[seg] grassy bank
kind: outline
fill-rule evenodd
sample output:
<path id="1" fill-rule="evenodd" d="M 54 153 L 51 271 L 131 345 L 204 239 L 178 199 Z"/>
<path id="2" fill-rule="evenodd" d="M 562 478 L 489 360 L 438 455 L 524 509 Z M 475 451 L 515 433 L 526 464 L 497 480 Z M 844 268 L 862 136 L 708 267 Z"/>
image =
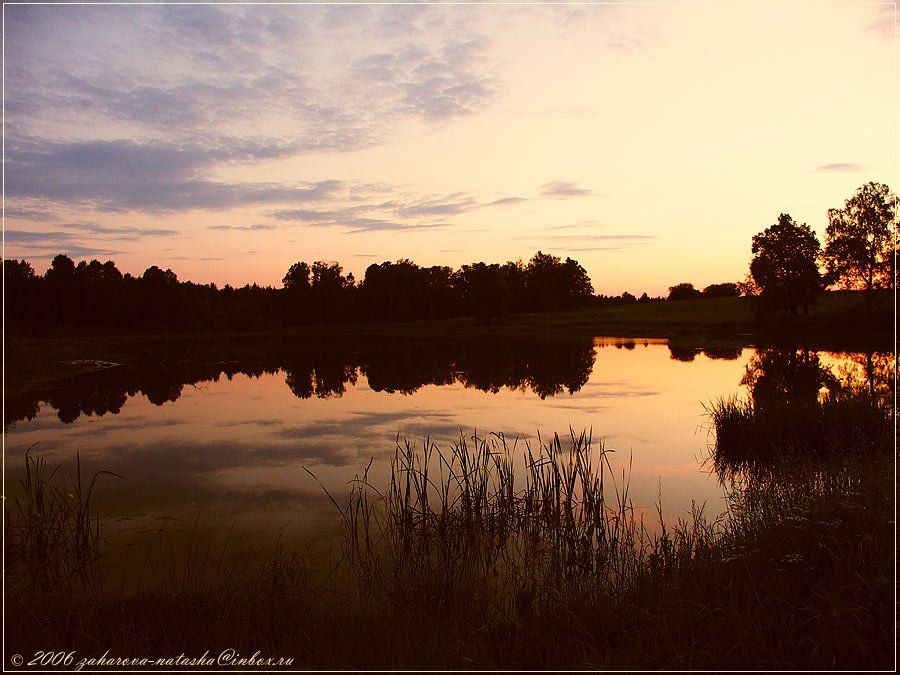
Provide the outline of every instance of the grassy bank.
<path id="1" fill-rule="evenodd" d="M 756 450 L 751 467 L 726 433 L 719 438 L 709 457 L 723 472 L 730 508 L 722 518 L 710 519 L 698 508 L 691 519 L 659 530 L 634 517 L 626 486 L 610 474 L 603 447 L 584 435 L 523 448 L 496 436 L 443 449 L 398 444 L 389 485 L 373 487 L 363 473 L 345 496 L 333 495 L 343 534 L 341 549 L 331 558 L 286 552 L 276 543 L 264 554 L 239 551 L 226 540 L 191 539 L 180 556 L 166 559 L 163 574 L 145 576 L 146 563 L 137 565 L 140 584 L 127 590 L 104 575 L 102 538 L 92 517 L 97 494 L 33 472 L 23 507 L 12 512 L 7 537 L 7 643 L 9 650 L 77 649 L 80 654 L 198 654 L 227 648 L 295 659 L 295 668 L 770 668 L 887 668 L 893 661 L 893 421 L 889 409 L 873 402 L 866 424 L 858 424 L 860 407 L 871 403 L 859 392 L 826 403 L 834 426 L 815 438 L 817 453 L 807 453 L 789 439 L 802 436 L 809 419 L 766 424 L 767 407 L 752 409 Z M 711 412 L 716 430 L 746 424 L 748 410 L 724 403 Z"/>

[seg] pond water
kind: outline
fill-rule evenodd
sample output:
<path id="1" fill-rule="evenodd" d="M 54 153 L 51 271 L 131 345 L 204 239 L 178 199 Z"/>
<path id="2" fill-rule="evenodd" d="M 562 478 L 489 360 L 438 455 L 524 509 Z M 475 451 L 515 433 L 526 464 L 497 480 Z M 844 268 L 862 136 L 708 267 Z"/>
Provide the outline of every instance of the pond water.
<path id="1" fill-rule="evenodd" d="M 619 485 L 626 481 L 635 510 L 655 521 L 659 494 L 667 521 L 686 515 L 695 501 L 711 516 L 724 510 L 723 487 L 705 460 L 711 440 L 705 406 L 718 397 L 751 395 L 762 377 L 817 393 L 829 379 L 865 378 L 872 365 L 873 354 L 767 350 L 762 353 L 751 347 L 702 348 L 656 340 L 533 340 L 498 338 L 477 342 L 391 341 L 284 342 L 225 349 L 199 349 L 139 359 L 129 365 L 112 366 L 5 399 L 7 495 L 15 497 L 27 449 L 71 473 L 78 452 L 85 474 L 105 469 L 122 477 L 100 476 L 98 486 L 105 532 L 124 535 L 148 533 L 166 522 L 216 524 L 266 536 L 282 531 L 310 538 L 334 526 L 339 518 L 323 490 L 303 468 L 310 469 L 339 502 L 347 495 L 349 481 L 373 460 L 370 483 L 386 483 L 397 436 L 419 443 L 427 436 L 441 448 L 461 437 L 502 432 L 510 442 L 537 444 L 537 439 L 587 430 L 611 452 L 610 462 Z"/>

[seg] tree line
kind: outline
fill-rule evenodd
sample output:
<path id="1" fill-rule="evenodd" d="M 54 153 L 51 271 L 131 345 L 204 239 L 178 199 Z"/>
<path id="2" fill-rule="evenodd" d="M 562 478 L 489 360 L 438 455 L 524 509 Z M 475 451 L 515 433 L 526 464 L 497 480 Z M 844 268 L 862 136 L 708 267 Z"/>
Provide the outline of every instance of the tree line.
<path id="1" fill-rule="evenodd" d="M 121 272 L 112 261 L 75 262 L 66 255 L 57 255 L 43 276 L 37 275 L 28 261 L 4 260 L 5 310 L 8 331 L 65 327 L 126 331 L 253 330 L 327 323 L 396 321 L 469 316 L 488 321 L 512 312 L 539 312 L 586 307 L 594 302 L 593 286 L 585 269 L 573 258 L 562 259 L 539 251 L 526 263 L 521 261 L 493 264 L 478 262 L 455 269 L 444 266 L 421 267 L 408 259 L 369 265 L 361 282 L 335 262 L 295 262 L 284 275 L 282 288 L 249 284 L 239 288 L 179 281 L 174 271 L 151 265 L 140 277 Z"/>

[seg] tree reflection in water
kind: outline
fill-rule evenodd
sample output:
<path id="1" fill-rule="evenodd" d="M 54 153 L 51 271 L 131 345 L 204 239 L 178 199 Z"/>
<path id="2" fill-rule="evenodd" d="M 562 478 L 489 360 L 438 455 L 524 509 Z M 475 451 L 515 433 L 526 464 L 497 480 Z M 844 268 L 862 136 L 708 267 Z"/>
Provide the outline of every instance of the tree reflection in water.
<path id="1" fill-rule="evenodd" d="M 185 386 L 217 381 L 239 374 L 255 377 L 284 371 L 286 385 L 297 398 L 338 398 L 357 383 L 360 375 L 365 376 L 372 391 L 412 395 L 423 386 L 457 384 L 495 394 L 502 389 L 530 391 L 543 398 L 579 391 L 587 381 L 594 365 L 595 349 L 591 339 L 539 341 L 498 339 L 487 342 L 440 343 L 414 340 L 385 342 L 371 341 L 364 344 L 311 342 L 270 345 L 232 359 L 227 351 L 177 360 L 140 361 L 132 365 L 114 367 L 70 378 L 56 384 L 6 398 L 5 426 L 36 417 L 43 403 L 55 409 L 61 422 L 68 424 L 85 415 L 118 414 L 129 398 L 141 394 L 157 406 L 178 400 Z"/>

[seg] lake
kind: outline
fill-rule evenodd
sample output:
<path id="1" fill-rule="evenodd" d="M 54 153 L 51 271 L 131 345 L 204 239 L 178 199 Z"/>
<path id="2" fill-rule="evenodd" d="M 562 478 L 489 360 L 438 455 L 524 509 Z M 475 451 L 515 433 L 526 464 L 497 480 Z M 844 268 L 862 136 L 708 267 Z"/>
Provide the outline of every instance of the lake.
<path id="1" fill-rule="evenodd" d="M 15 497 L 27 449 L 72 473 L 79 452 L 84 472 L 111 471 L 97 479 L 104 533 L 110 537 L 141 537 L 166 525 L 185 528 L 197 523 L 235 528 L 251 537 L 279 533 L 310 539 L 333 532 L 339 518 L 323 489 L 304 469 L 311 471 L 340 504 L 346 496 L 349 482 L 373 460 L 369 481 L 376 487 L 386 483 L 397 438 L 421 444 L 426 437 L 443 448 L 461 437 L 502 432 L 510 444 L 518 438 L 517 453 L 542 438 L 590 430 L 596 443 L 605 445 L 619 489 L 626 483 L 635 511 L 654 523 L 659 495 L 667 522 L 689 514 L 692 503 L 705 504 L 707 515 L 719 514 L 725 506 L 721 482 L 705 460 L 711 440 L 704 406 L 719 397 L 752 395 L 762 379 L 771 387 L 804 388 L 813 397 L 835 382 L 864 381 L 890 355 L 682 344 L 655 339 L 637 340 L 616 338 L 531 340 L 496 337 L 478 342 L 418 340 L 272 340 L 215 346 L 197 345 L 142 355 L 125 365 L 106 364 L 101 369 L 5 397 L 7 495 Z"/>

